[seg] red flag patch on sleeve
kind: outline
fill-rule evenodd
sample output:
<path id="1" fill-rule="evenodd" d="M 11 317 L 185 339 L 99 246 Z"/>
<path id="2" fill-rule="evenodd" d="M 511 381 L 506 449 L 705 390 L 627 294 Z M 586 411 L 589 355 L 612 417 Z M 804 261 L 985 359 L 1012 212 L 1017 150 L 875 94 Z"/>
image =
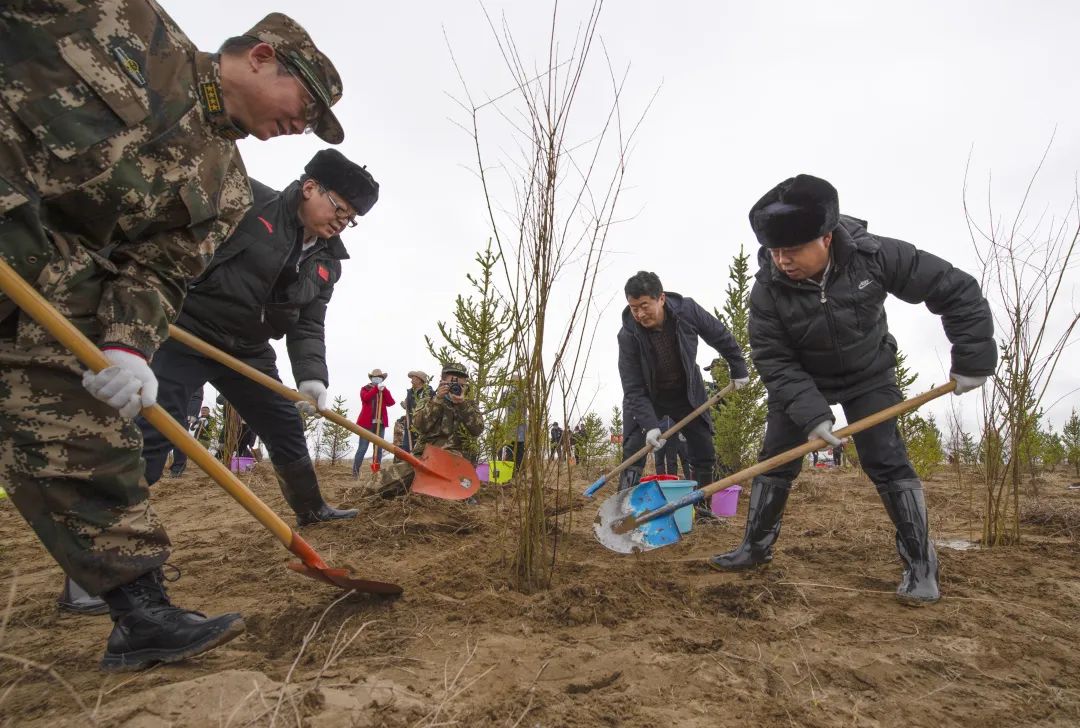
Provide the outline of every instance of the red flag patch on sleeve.
<path id="1" fill-rule="evenodd" d="M 324 281 L 329 282 L 330 274 L 327 268 L 320 264 L 317 269 L 319 277 Z"/>

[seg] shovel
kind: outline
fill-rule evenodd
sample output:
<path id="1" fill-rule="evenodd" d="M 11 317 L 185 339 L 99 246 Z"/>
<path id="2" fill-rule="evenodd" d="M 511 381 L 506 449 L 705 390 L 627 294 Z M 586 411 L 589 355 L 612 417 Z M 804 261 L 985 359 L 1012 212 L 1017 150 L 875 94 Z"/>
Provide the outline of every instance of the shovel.
<path id="1" fill-rule="evenodd" d="M 374 425 L 376 433 L 383 431 L 382 426 L 383 390 L 379 389 L 377 395 Z M 376 473 L 380 472 L 382 452 L 377 444 L 374 449 L 372 460 L 370 467 L 372 473 Z"/>
<path id="2" fill-rule="evenodd" d="M 319 414 L 326 419 L 349 430 L 371 443 L 380 447 L 413 466 L 415 473 L 411 491 L 449 500 L 463 500 L 472 496 L 479 490 L 481 483 L 473 465 L 465 458 L 432 445 L 427 445 L 422 457 L 418 459 L 410 453 L 331 410 L 318 410 Z M 174 325 L 170 325 L 169 334 L 171 338 L 241 374 L 294 402 L 308 402 L 315 404 L 312 400 L 289 388 L 279 381 L 259 371 Z"/>
<path id="3" fill-rule="evenodd" d="M 734 384 L 730 383 L 699 407 L 683 418 L 662 434 L 660 438 L 667 439 L 679 432 L 684 426 L 705 412 L 734 390 Z M 607 474 L 603 475 L 582 492 L 587 497 L 591 497 L 611 479 L 623 472 L 627 467 L 645 457 L 653 451 L 653 447 L 647 444 Z"/>
<path id="4" fill-rule="evenodd" d="M 404 591 L 399 585 L 353 578 L 346 569 L 328 567 L 319 554 L 219 461 L 215 458 L 158 404 L 142 410 L 142 415 L 156 428 L 209 475 L 244 508 L 275 536 L 288 550 L 300 558 L 301 562 L 288 563 L 289 568 L 307 576 L 342 589 L 375 594 L 397 595 Z M 11 300 L 73 353 L 86 366 L 96 372 L 110 366 L 109 361 L 99 349 L 18 275 L 4 260 L 0 257 L 0 288 Z"/>
<path id="5" fill-rule="evenodd" d="M 715 493 L 736 483 L 756 476 L 828 445 L 824 440 L 816 438 L 800 446 L 774 456 L 669 503 L 655 482 L 648 482 L 611 496 L 600 506 L 594 524 L 594 531 L 598 540 L 608 549 L 621 553 L 632 553 L 651 550 L 679 542 L 680 534 L 673 514 L 678 509 L 698 503 Z M 912 410 L 955 389 L 956 383 L 951 381 L 852 423 L 833 433 L 839 438 L 848 437 Z"/>

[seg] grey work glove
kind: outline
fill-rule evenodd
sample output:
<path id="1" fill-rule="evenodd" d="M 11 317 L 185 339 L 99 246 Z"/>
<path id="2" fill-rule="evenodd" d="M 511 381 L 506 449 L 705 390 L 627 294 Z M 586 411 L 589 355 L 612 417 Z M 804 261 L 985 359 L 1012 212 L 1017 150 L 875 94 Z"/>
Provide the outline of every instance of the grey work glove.
<path id="1" fill-rule="evenodd" d="M 123 349 L 106 349 L 102 351 L 110 363 L 110 366 L 96 373 L 89 371 L 84 372 L 82 380 L 83 385 L 91 395 L 119 411 L 120 416 L 131 418 L 137 415 L 141 409 L 155 404 L 158 390 L 158 382 L 147 362 L 141 355 Z"/>
<path id="2" fill-rule="evenodd" d="M 298 385 L 298 391 L 307 397 L 316 401 L 315 406 L 309 401 L 298 401 L 295 403 L 297 408 L 302 414 L 309 415 L 313 415 L 317 414 L 317 410 L 325 410 L 327 406 L 327 389 L 321 380 L 303 380 Z"/>
<path id="3" fill-rule="evenodd" d="M 950 378 L 956 382 L 956 387 L 952 393 L 958 396 L 970 391 L 981 388 L 987 379 L 987 376 L 970 376 L 959 374 L 955 372 L 950 372 Z"/>
<path id="4" fill-rule="evenodd" d="M 663 448 L 666 443 L 666 439 L 660 437 L 662 431 L 658 428 L 652 428 L 646 434 L 646 443 L 655 450 Z"/>
<path id="5" fill-rule="evenodd" d="M 743 378 L 733 379 L 732 382 L 736 391 L 744 387 L 748 386 L 750 382 L 750 378 L 748 376 Z"/>
<path id="6" fill-rule="evenodd" d="M 843 444 L 847 441 L 847 437 L 842 439 L 833 434 L 833 421 L 825 420 L 813 428 L 808 437 L 808 442 L 817 439 L 824 440 L 827 444 L 835 447 Z"/>

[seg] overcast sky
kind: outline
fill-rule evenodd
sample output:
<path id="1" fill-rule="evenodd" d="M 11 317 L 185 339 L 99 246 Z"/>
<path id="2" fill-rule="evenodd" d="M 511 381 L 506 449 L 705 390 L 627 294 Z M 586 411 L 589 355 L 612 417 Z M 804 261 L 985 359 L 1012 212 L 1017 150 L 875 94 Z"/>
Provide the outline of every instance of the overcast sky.
<path id="1" fill-rule="evenodd" d="M 741 244 L 757 253 L 746 211 L 765 191 L 788 176 L 803 172 L 826 178 L 839 189 L 841 211 L 870 221 L 870 231 L 905 240 L 978 274 L 962 206 L 962 188 L 969 153 L 971 197 L 982 216 L 991 175 L 995 215 L 1010 220 L 1048 140 L 1057 135 L 1029 201 L 1030 219 L 1069 212 L 1080 158 L 1080 6 L 1073 2 L 620 2 L 605 5 L 599 30 L 615 68 L 631 67 L 622 106 L 628 115 L 641 111 L 657 87 L 661 90 L 643 125 L 629 164 L 619 217 L 630 218 L 612 230 L 599 288 L 603 313 L 584 390 L 603 419 L 621 399 L 615 347 L 625 279 L 641 268 L 657 272 L 667 289 L 693 297 L 709 309 L 722 305 L 727 267 Z M 466 290 L 465 274 L 474 270 L 473 256 L 490 235 L 470 139 L 453 122 L 463 116 L 449 95 L 461 95 L 443 31 L 477 99 L 496 97 L 513 86 L 478 3 L 461 0 L 418 0 L 406 3 L 160 1 L 201 49 L 214 50 L 226 36 L 242 33 L 272 8 L 288 13 L 304 25 L 344 78 L 344 97 L 335 109 L 347 132 L 340 151 L 370 169 L 382 187 L 380 201 L 356 228 L 342 235 L 351 255 L 329 308 L 327 337 L 331 395 L 344 394 L 354 416 L 369 369 L 383 367 L 393 396 L 403 398 L 408 369 L 438 370 L 424 346 L 423 334 L 435 335 L 435 320 L 449 318 L 455 295 Z M 938 320 L 923 308 L 893 300 L 888 307 L 890 327 L 919 376 L 918 390 L 946 381 L 950 351 Z M 298 176 L 307 160 L 324 145 L 312 135 L 239 144 L 251 176 L 280 189 Z M 492 16 L 505 15 L 525 58 L 544 62 L 550 14 L 548 2 L 489 2 Z M 575 130 L 584 137 L 600 128 L 610 102 L 603 56 L 597 46 L 591 83 L 575 111 Z M 559 4 L 566 48 L 591 3 L 565 0 Z M 1071 364 L 1061 370 L 1050 401 L 1080 386 L 1080 372 Z M 1073 393 L 1049 413 L 1057 427 L 1080 399 Z M 503 123 L 490 106 L 481 123 L 495 141 Z M 978 401 L 970 394 L 960 400 L 965 419 L 974 423 Z M 1063 305 L 1070 310 L 1078 304 L 1073 270 Z M 282 344 L 278 360 L 286 383 L 293 382 Z M 698 358 L 704 364 L 715 355 L 704 344 Z M 929 407 L 943 423 L 943 403 Z"/>

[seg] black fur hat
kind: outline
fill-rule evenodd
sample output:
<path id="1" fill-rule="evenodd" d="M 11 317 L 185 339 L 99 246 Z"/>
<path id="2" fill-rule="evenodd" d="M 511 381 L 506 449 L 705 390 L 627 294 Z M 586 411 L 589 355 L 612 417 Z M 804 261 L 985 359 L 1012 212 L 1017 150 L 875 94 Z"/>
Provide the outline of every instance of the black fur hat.
<path id="1" fill-rule="evenodd" d="M 324 187 L 338 194 L 350 203 L 360 216 L 366 214 L 378 199 L 379 185 L 365 168 L 354 163 L 337 150 L 328 148 L 317 152 L 304 168 L 305 173 Z"/>
<path id="2" fill-rule="evenodd" d="M 782 182 L 767 193 L 752 207 L 749 216 L 752 228 L 760 244 L 767 248 L 791 247 L 804 244 L 834 230 L 839 224 L 838 192 L 828 181 L 809 175 L 801 174 Z"/>

